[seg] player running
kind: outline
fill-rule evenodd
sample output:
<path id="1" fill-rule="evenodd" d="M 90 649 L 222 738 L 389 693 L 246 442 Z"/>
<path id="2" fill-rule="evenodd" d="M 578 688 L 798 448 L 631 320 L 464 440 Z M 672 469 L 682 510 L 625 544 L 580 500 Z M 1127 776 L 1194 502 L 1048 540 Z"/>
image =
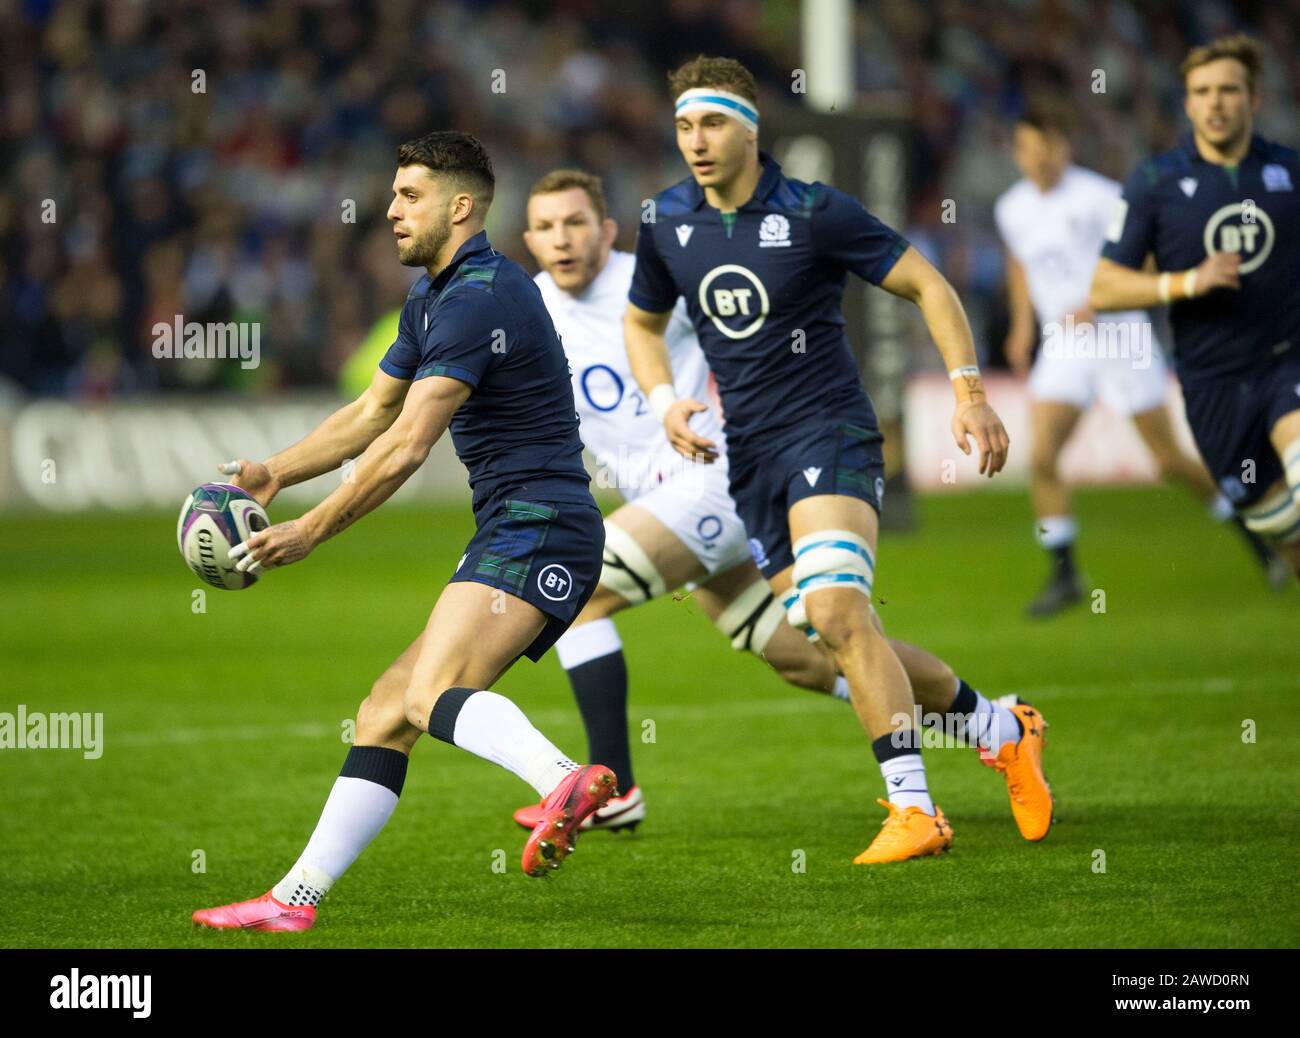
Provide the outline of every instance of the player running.
<path id="1" fill-rule="evenodd" d="M 1072 513 L 1070 493 L 1057 472 L 1058 459 L 1084 411 L 1100 398 L 1114 412 L 1130 417 L 1164 477 L 1177 481 L 1202 502 L 1219 522 L 1235 518 L 1230 501 L 1218 492 L 1200 460 L 1179 447 L 1166 404 L 1168 369 L 1146 313 L 1138 309 L 1096 315 L 1087 305 L 1090 278 L 1104 239 L 1104 226 L 1120 193 L 1120 184 L 1072 162 L 1069 111 L 1060 105 L 1041 98 L 1017 121 L 1014 131 L 1014 159 L 1023 177 L 1000 196 L 994 206 L 995 219 L 1006 248 L 1011 324 L 1005 351 L 1014 371 L 1026 372 L 1034 346 L 1035 314 L 1045 337 L 1029 378 L 1031 443 L 1030 490 L 1038 542 L 1052 557 L 1052 570 L 1045 587 L 1026 609 L 1031 617 L 1048 617 L 1084 600 L 1085 588 L 1072 556 L 1078 525 Z M 1265 567 L 1274 559 L 1268 547 L 1238 521 L 1237 525 Z"/>
<path id="2" fill-rule="evenodd" d="M 684 304 L 679 301 L 664 335 L 672 360 L 675 387 L 679 395 L 711 402 L 695 419 L 695 429 L 718 444 L 718 460 L 712 465 L 693 464 L 675 451 L 635 385 L 623 343 L 623 320 L 635 262 L 633 255 L 612 249 L 618 225 L 608 217 L 601 179 L 574 168 L 549 172 L 534 185 L 528 198 L 525 243 L 542 269 L 536 280 L 570 362 L 583 442 L 627 502 L 606 519 L 604 564 L 597 590 L 555 647 L 584 719 L 591 761 L 606 764 L 620 777 L 621 793 L 583 823 L 583 828 L 632 829 L 646 816 L 642 791 L 633 778 L 627 714 L 628 674 L 613 614 L 686 585 L 701 608 L 737 650 L 749 651 L 773 667 L 787 683 L 849 700 L 848 683 L 825 652 L 788 624 L 782 607 L 752 561 L 745 530 L 729 494 L 724 433 L 709 385 L 709 372 Z M 1019 726 L 1006 705 L 990 704 L 939 659 L 917 647 L 891 640 L 927 723 L 955 733 L 994 760 L 1003 743 L 1018 740 Z M 530 805 L 515 812 L 515 820 L 531 830 L 542 807 Z"/>
<path id="3" fill-rule="evenodd" d="M 1127 180 L 1092 281 L 1090 304 L 1097 309 L 1115 309 L 1170 304 L 1176 356 L 1190 427 L 1213 476 L 1248 528 L 1271 543 L 1300 578 L 1300 293 L 1300 164 L 1296 152 L 1252 133 L 1260 59 L 1257 45 L 1247 36 L 1233 35 L 1192 50 L 1182 65 L 1186 113 L 1193 127 L 1177 147 L 1142 163 Z M 1154 254 L 1156 273 L 1142 270 L 1148 254 Z"/>
<path id="4" fill-rule="evenodd" d="M 349 479 L 300 519 L 271 526 L 232 551 L 240 568 L 254 573 L 295 562 L 379 505 L 417 470 L 449 424 L 457 455 L 469 471 L 476 531 L 422 633 L 379 678 L 357 712 L 355 738 L 307 847 L 283 879 L 259 899 L 194 912 L 194 922 L 217 928 L 300 930 L 313 926 L 317 903 L 388 821 L 401 793 L 411 749 L 424 732 L 503 766 L 533 786 L 546 804 L 524 849 L 521 868 L 534 877 L 558 866 L 573 848 L 579 824 L 614 792 L 617 778 L 606 766 L 578 766 L 544 737 L 510 699 L 488 690 L 522 654 L 536 662 L 573 620 L 598 584 L 604 535 L 602 517 L 591 496 L 565 358 L 537 288 L 519 266 L 492 250 L 482 229 L 496 183 L 490 159 L 480 142 L 466 134 L 442 130 L 400 146 L 389 214 L 402 264 L 426 267 L 402 310 L 398 336 L 362 397 L 335 413 L 299 443 L 260 464 L 243 460 L 222 467 L 265 506 L 279 490 L 356 460 Z"/>
<path id="5" fill-rule="evenodd" d="M 823 184 L 790 180 L 758 146 L 757 89 L 751 73 L 731 59 L 700 57 L 671 73 L 678 146 L 692 175 L 655 197 L 649 222 L 641 224 L 624 331 L 631 369 L 675 450 L 711 464 L 719 459 L 719 444 L 689 425 L 708 406 L 696 398 L 678 398 L 665 334 L 681 296 L 714 375 L 725 411 L 730 493 L 749 536 L 755 561 L 795 627 L 821 639 L 848 682 L 851 698 L 879 762 L 889 799 L 882 830 L 855 862 L 869 864 L 941 853 L 951 845 L 952 831 L 928 790 L 907 675 L 871 607 L 879 508 L 884 483 L 880 433 L 845 337 L 840 304 L 847 270 L 919 305 L 951 373 L 958 402 L 950 429 L 959 448 L 970 454 L 968 435 L 979 445 L 980 472 L 990 477 L 1004 466 L 1009 438 L 985 399 L 968 324 L 953 289 L 915 250 L 850 197 Z M 1051 824 L 1051 795 L 1041 772 L 1042 722 L 1037 710 L 1017 704 L 1017 732 L 999 750 L 997 763 L 1014 787 L 1013 810 L 1023 835 L 1039 840 Z"/>

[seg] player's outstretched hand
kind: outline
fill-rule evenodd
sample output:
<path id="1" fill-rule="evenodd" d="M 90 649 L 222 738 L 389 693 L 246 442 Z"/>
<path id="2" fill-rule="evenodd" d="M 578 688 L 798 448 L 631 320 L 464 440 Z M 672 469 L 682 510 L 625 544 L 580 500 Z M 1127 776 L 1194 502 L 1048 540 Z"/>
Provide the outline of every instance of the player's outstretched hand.
<path id="1" fill-rule="evenodd" d="M 973 437 L 979 449 L 980 473 L 991 477 L 1005 466 L 1009 447 L 1009 437 L 1000 419 L 989 405 L 982 401 L 967 400 L 958 404 L 952 420 L 951 429 L 958 447 L 968 455 L 972 452 L 967 437 Z"/>
<path id="2" fill-rule="evenodd" d="M 256 575 L 266 570 L 285 566 L 305 558 L 314 546 L 301 532 L 294 520 L 271 526 L 232 548 L 229 555 L 232 560 L 237 560 L 235 569 Z"/>
<path id="3" fill-rule="evenodd" d="M 1241 254 L 1232 252 L 1216 252 L 1207 257 L 1196 269 L 1195 295 L 1199 297 L 1215 289 L 1224 288 L 1232 290 L 1240 290 L 1239 270 L 1241 263 Z"/>
<path id="4" fill-rule="evenodd" d="M 674 402 L 665 414 L 663 424 L 671 445 L 682 455 L 694 461 L 706 463 L 711 463 L 717 459 L 717 449 L 715 443 L 698 435 L 689 426 L 690 415 L 708 410 L 707 405 L 691 398 L 681 398 Z"/>
<path id="5" fill-rule="evenodd" d="M 266 509 L 280 488 L 265 464 L 244 459 L 238 459 L 218 464 L 218 472 L 231 477 L 230 483 L 246 491 Z"/>

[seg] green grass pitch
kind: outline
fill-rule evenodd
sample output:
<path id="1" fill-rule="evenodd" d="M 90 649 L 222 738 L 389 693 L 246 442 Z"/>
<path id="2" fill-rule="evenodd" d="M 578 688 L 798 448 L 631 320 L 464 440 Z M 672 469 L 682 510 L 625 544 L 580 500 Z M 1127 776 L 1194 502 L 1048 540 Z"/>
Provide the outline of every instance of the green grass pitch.
<path id="1" fill-rule="evenodd" d="M 927 752 L 931 788 L 955 827 L 955 847 L 946 857 L 869 869 L 850 864 L 879 827 L 881 782 L 867 742 L 847 705 L 786 687 L 757 660 L 733 652 L 689 599 L 660 601 L 619 618 L 632 678 L 631 719 L 649 818 L 635 834 L 588 833 L 562 871 L 541 881 L 524 877 L 517 864 L 525 834 L 509 818 L 533 793 L 507 772 L 431 739 L 417 745 L 402 802 L 387 828 L 324 902 L 315 931 L 300 935 L 221 933 L 193 929 L 191 910 L 260 894 L 277 881 L 305 843 L 346 750 L 341 732 L 375 676 L 418 632 L 471 532 L 469 509 L 383 509 L 306 560 L 239 595 L 209 589 L 205 614 L 191 611 L 192 579 L 176 554 L 173 515 L 0 519 L 4 623 L 0 627 L 0 710 L 103 712 L 104 755 L 92 761 L 75 750 L 0 750 L 0 946 L 439 946 L 868 947 L 891 946 L 1297 946 L 1300 930 L 1295 865 L 1300 833 L 1300 741 L 1295 718 L 1300 679 L 1300 592 L 1271 593 L 1238 540 L 1175 490 L 1127 489 L 1080 493 L 1081 563 L 1106 605 L 1034 626 L 1020 612 L 1045 572 L 1023 496 L 1009 492 L 922 499 L 917 532 L 885 535 L 879 551 L 878 608 L 890 634 L 929 647 L 990 696 L 1015 690 L 1040 706 L 1051 726 L 1045 764 L 1058 798 L 1058 823 L 1041 845 L 1023 843 L 1011 822 L 1003 783 L 962 748 Z M 537 665 L 522 662 L 499 684 L 566 753 L 585 754 L 580 721 L 553 653 Z M 654 721 L 654 742 L 640 743 L 644 720 Z"/>

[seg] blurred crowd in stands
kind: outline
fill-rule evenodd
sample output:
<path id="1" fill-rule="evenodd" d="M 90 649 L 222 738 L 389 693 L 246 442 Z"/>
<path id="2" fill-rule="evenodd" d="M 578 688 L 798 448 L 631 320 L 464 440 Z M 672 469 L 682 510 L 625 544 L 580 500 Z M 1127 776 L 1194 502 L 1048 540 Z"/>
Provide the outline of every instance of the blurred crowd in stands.
<path id="1" fill-rule="evenodd" d="M 632 245 L 641 201 L 685 174 L 674 145 L 665 72 L 698 52 L 737 57 L 761 84 L 760 110 L 804 101 L 791 92 L 792 71 L 803 66 L 797 0 L 423 0 L 0 0 L 0 380 L 28 392 L 94 399 L 166 388 L 277 390 L 330 384 L 376 320 L 399 305 L 417 272 L 399 266 L 385 216 L 397 144 L 435 128 L 465 129 L 482 137 L 494 158 L 499 184 L 487 230 L 496 247 L 532 268 L 519 236 L 527 188 L 556 165 L 580 165 L 603 175 L 623 248 Z M 904 112 L 914 124 L 907 236 L 952 279 L 968 309 L 985 362 L 997 363 L 1005 320 L 1002 251 L 991 221 L 991 203 L 1016 177 L 1009 155 L 1010 121 L 1032 92 L 1068 94 L 1078 119 L 1077 159 L 1118 179 L 1149 151 L 1170 147 L 1184 128 L 1177 66 L 1190 45 L 1238 28 L 1258 36 L 1267 54 L 1258 131 L 1293 146 L 1300 144 L 1300 0 L 860 0 L 855 5 L 856 91 L 862 109 Z M 259 322 L 262 366 L 175 364 L 153 358 L 151 327 L 179 315 L 190 321 Z M 943 199 L 957 200 L 957 221 L 942 222 Z M 934 363 L 917 329 L 917 365 Z"/>

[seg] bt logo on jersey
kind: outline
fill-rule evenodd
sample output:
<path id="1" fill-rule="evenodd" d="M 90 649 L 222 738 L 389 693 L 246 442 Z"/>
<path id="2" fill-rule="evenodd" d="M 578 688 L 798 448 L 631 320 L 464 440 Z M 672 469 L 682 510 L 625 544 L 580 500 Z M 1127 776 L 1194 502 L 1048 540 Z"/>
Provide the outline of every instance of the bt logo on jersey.
<path id="1" fill-rule="evenodd" d="M 724 264 L 709 271 L 700 282 L 698 295 L 701 308 L 722 334 L 733 339 L 747 338 L 763 326 L 769 309 L 769 299 L 765 288 L 760 279 L 746 267 L 736 264 Z"/>
<path id="2" fill-rule="evenodd" d="M 1243 202 L 1223 206 L 1210 217 L 1205 227 L 1203 243 L 1208 256 L 1220 251 L 1243 254 L 1239 274 L 1248 274 L 1262 265 L 1271 251 L 1275 237 L 1274 224 L 1269 214 L 1250 199 Z"/>

